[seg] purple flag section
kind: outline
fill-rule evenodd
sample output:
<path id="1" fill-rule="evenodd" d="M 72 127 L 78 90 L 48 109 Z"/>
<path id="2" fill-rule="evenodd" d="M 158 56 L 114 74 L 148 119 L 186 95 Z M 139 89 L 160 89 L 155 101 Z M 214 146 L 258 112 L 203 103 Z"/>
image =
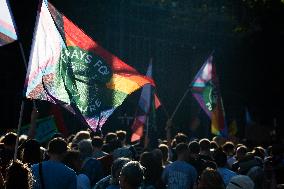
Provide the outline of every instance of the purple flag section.
<path id="1" fill-rule="evenodd" d="M 136 116 L 133 123 L 132 127 L 132 131 L 131 142 L 133 142 L 139 140 L 143 135 L 144 124 L 146 124 L 151 102 L 151 86 L 149 85 L 145 85 L 142 90 L 140 98 L 138 104 L 138 109 L 136 113 Z M 151 77 L 152 75 L 152 64 L 150 61 L 150 63 L 147 70 L 146 76 Z"/>

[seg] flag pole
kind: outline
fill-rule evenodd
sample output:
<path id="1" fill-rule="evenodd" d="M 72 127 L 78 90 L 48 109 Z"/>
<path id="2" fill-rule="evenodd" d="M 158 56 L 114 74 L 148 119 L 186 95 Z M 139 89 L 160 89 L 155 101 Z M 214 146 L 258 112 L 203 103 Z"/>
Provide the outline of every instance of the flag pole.
<path id="1" fill-rule="evenodd" d="M 19 144 L 19 138 L 20 132 L 22 121 L 23 114 L 25 102 L 24 103 L 24 99 L 22 99 L 20 113 L 18 121 L 17 131 L 17 135 L 15 147 L 14 154 L 14 159 L 12 160 L 16 161 L 17 157 L 17 153 Z M 19 40 L 19 45 L 21 53 L 22 58 L 24 62 L 25 69 L 27 72 L 27 64 L 23 48 L 22 44 Z M 35 106 L 35 102 L 33 100 L 33 102 Z"/>
<path id="2" fill-rule="evenodd" d="M 149 138 L 148 139 L 149 133 L 149 115 L 147 115 L 146 120 L 146 127 L 145 140 L 144 145 L 148 146 Z"/>
<path id="3" fill-rule="evenodd" d="M 190 90 L 189 86 L 188 88 L 185 92 L 183 96 L 177 105 L 175 109 L 170 118 L 171 121 L 175 115 L 177 111 L 184 99 L 187 95 Z"/>
<path id="4" fill-rule="evenodd" d="M 22 119 L 24 107 L 24 100 L 22 100 L 21 105 L 20 114 L 18 122 L 17 136 L 16 141 L 15 148 L 14 157 L 14 161 L 16 161 L 17 157 L 17 151 L 19 143 L 20 127 L 21 129 Z"/>
<path id="5" fill-rule="evenodd" d="M 21 41 L 19 41 L 19 44 L 22 57 L 24 62 L 25 68 L 27 71 L 27 64 L 25 55 Z"/>
<path id="6" fill-rule="evenodd" d="M 22 59 L 23 59 L 26 71 L 27 71 L 28 67 L 25 54 L 23 48 L 21 41 L 19 41 L 20 50 L 21 50 Z M 35 100 L 31 101 L 33 102 L 33 106 L 37 111 L 37 106 L 36 105 Z"/>
<path id="7" fill-rule="evenodd" d="M 22 121 L 23 114 L 25 103 L 24 99 L 22 99 L 21 105 L 20 114 L 18 122 L 17 131 L 17 135 L 15 147 L 14 154 L 14 160 L 15 162 L 17 158 L 17 154 L 19 142 L 19 138 L 20 132 Z M 19 45 L 21 53 L 22 58 L 24 62 L 25 69 L 27 72 L 27 63 L 25 54 L 23 48 L 21 41 L 19 39 Z M 35 101 L 33 99 L 32 103 L 33 101 L 33 106 L 36 110 L 37 109 Z"/>
<path id="8" fill-rule="evenodd" d="M 163 110 L 165 113 L 167 118 L 169 118 L 169 114 L 167 110 L 163 104 Z"/>

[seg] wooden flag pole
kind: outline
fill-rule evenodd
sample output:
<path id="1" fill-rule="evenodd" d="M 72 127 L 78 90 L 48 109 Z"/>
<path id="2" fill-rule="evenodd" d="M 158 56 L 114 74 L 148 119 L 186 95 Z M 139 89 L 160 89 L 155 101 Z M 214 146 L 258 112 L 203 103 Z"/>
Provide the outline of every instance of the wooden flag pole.
<path id="1" fill-rule="evenodd" d="M 19 121 L 18 119 L 17 135 L 15 147 L 14 154 L 14 160 L 15 162 L 17 158 L 17 154 L 19 142 L 19 138 L 20 132 L 22 121 L 23 113 L 25 104 L 24 99 L 22 99 L 20 112 Z M 22 59 L 23 59 L 26 71 L 27 71 L 27 64 L 25 55 L 22 44 L 19 40 L 20 52 L 21 50 Z M 36 110 L 37 108 L 35 102 L 36 101 L 33 101 L 33 105 Z"/>
<path id="2" fill-rule="evenodd" d="M 19 41 L 20 50 L 21 50 L 22 59 L 23 59 L 26 71 L 27 71 L 28 67 L 25 54 L 23 48 L 21 41 Z M 33 101 L 33 106 L 37 111 L 37 107 L 35 102 L 33 99 L 32 103 Z"/>
<path id="3" fill-rule="evenodd" d="M 177 111 L 184 99 L 187 95 L 190 90 L 189 86 L 188 88 L 185 92 L 183 96 L 177 105 L 175 109 L 170 118 L 171 121 L 175 115 Z"/>
<path id="4" fill-rule="evenodd" d="M 25 55 L 22 44 L 19 40 L 19 44 L 21 52 L 21 53 L 24 63 L 26 71 L 27 71 L 27 64 Z"/>
<path id="5" fill-rule="evenodd" d="M 14 161 L 16 161 L 17 157 L 17 151 L 19 143 L 20 127 L 21 129 L 22 119 L 24 107 L 24 100 L 22 100 L 21 106 L 19 119 L 18 122 L 17 136 L 16 141 L 15 148 L 14 157 Z"/>
<path id="6" fill-rule="evenodd" d="M 148 146 L 149 140 L 148 136 L 149 138 L 149 115 L 146 115 L 146 131 L 144 139 L 144 148 L 147 148 Z"/>
<path id="7" fill-rule="evenodd" d="M 17 135 L 15 147 L 14 154 L 14 160 L 15 162 L 17 158 L 17 154 L 19 142 L 20 129 L 21 129 L 22 120 L 24 108 L 24 105 L 25 103 L 23 98 L 21 104 L 20 114 L 18 122 L 17 131 Z M 27 69 L 27 64 L 23 48 L 22 44 L 19 40 L 20 51 L 21 51 L 22 58 L 24 62 L 25 68 L 26 71 Z"/>
<path id="8" fill-rule="evenodd" d="M 19 45 L 20 47 L 21 53 L 24 63 L 26 71 L 27 71 L 28 67 L 25 54 L 23 48 L 21 41 L 19 41 Z M 31 101 L 33 102 L 33 108 L 36 108 L 34 109 L 38 110 L 36 105 L 35 100 Z"/>

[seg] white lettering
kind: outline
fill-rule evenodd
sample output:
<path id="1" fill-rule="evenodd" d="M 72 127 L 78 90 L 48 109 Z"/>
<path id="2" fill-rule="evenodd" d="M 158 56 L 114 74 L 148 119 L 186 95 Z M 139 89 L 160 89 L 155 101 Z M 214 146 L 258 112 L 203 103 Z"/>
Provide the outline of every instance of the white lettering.
<path id="1" fill-rule="evenodd" d="M 101 102 L 98 98 L 95 102 L 96 106 L 99 107 L 100 107 L 101 103 Z"/>
<path id="2" fill-rule="evenodd" d="M 93 57 L 91 55 L 87 55 L 85 61 L 87 63 L 91 63 Z"/>
<path id="3" fill-rule="evenodd" d="M 80 106 L 80 104 L 78 104 L 78 108 L 84 113 L 88 112 L 87 111 L 88 106 L 85 106 L 85 109 L 84 106 Z"/>
<path id="4" fill-rule="evenodd" d="M 70 52 L 66 49 L 65 48 L 65 53 L 68 58 L 70 56 Z"/>
<path id="5" fill-rule="evenodd" d="M 64 58 L 66 58 L 62 52 L 61 54 L 61 60 L 65 63 L 66 63 L 66 59 Z"/>
<path id="6" fill-rule="evenodd" d="M 105 75 L 109 74 L 109 72 L 106 66 L 101 66 L 98 70 L 101 74 Z"/>
<path id="7" fill-rule="evenodd" d="M 76 50 L 74 50 L 72 54 L 71 59 L 73 59 L 75 55 L 76 59 L 80 59 L 79 58 L 78 54 Z"/>
<path id="8" fill-rule="evenodd" d="M 96 111 L 96 106 L 95 105 L 91 105 L 90 104 L 89 109 L 91 112 Z"/>
<path id="9" fill-rule="evenodd" d="M 102 62 L 103 61 L 99 60 L 94 64 L 94 68 L 98 66 L 99 68 L 101 66 Z"/>
<path id="10" fill-rule="evenodd" d="M 80 59 L 83 60 L 84 56 L 87 54 L 82 51 L 78 51 L 80 52 Z"/>
<path id="11" fill-rule="evenodd" d="M 209 102 L 207 103 L 206 104 L 206 105 L 209 111 L 212 111 L 212 107 L 210 102 Z"/>

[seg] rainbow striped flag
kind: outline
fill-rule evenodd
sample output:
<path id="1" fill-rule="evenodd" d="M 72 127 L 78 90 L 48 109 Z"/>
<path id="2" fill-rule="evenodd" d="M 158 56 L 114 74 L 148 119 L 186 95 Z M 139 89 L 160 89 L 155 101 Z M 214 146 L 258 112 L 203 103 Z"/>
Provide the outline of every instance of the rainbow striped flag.
<path id="1" fill-rule="evenodd" d="M 138 73 L 135 69 L 126 64 L 121 60 L 100 46 L 67 18 L 53 7 L 47 0 L 44 0 L 39 8 L 38 13 L 33 42 L 25 84 L 25 96 L 30 99 L 34 99 L 45 100 L 53 103 L 62 105 L 77 116 L 94 130 L 100 129 L 107 119 L 117 107 L 121 105 L 127 96 L 134 91 L 142 87 L 146 84 L 154 84 L 151 79 Z"/>
<path id="2" fill-rule="evenodd" d="M 13 16 L 12 16 L 9 4 L 7 0 L 0 0 L 0 46 L 2 46 L 6 44 L 8 44 L 16 40 L 17 40 L 16 28 L 14 23 Z"/>
<path id="3" fill-rule="evenodd" d="M 192 93 L 200 105 L 203 110 L 204 110 L 211 120 L 211 130 L 212 134 L 217 135 L 221 135 L 227 138 L 228 134 L 228 131 L 225 120 L 225 116 L 222 99 L 220 94 L 218 77 L 217 77 L 215 64 L 214 66 L 213 61 L 213 56 L 211 55 L 205 62 L 193 80 L 191 85 L 192 89 Z"/>

